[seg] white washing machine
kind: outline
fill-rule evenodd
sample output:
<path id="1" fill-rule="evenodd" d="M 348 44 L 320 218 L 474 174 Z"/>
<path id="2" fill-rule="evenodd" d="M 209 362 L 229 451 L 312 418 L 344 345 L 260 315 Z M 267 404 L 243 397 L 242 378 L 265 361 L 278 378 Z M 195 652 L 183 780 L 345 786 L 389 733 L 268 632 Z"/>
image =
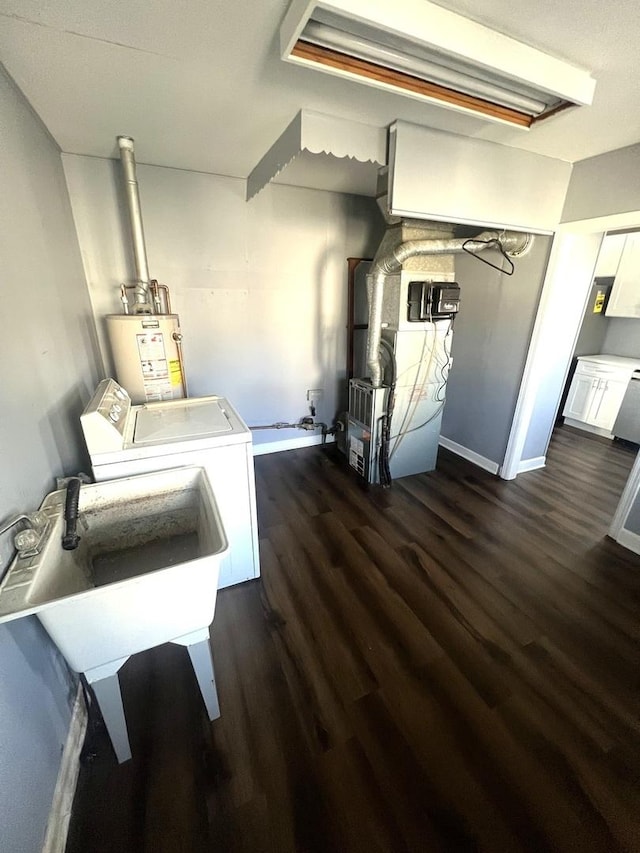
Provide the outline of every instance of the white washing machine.
<path id="1" fill-rule="evenodd" d="M 229 402 L 223 397 L 215 396 L 133 405 L 125 389 L 111 378 L 100 383 L 80 419 L 96 482 L 185 466 L 199 466 L 205 468 L 215 494 L 230 548 L 221 565 L 218 589 L 258 577 L 260 573 L 254 474 L 251 432 Z"/>

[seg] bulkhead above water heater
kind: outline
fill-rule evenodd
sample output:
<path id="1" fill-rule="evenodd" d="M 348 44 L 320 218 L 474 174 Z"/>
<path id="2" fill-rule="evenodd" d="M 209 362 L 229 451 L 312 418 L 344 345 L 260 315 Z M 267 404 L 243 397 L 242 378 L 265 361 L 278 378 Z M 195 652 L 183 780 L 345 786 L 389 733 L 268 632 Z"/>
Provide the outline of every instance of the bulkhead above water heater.
<path id="1" fill-rule="evenodd" d="M 120 384 L 127 390 L 133 403 L 138 404 L 147 402 L 179 399 L 186 396 L 181 354 L 181 335 L 178 314 L 138 314 L 134 315 L 120 314 L 106 315 L 107 329 L 116 375 Z"/>

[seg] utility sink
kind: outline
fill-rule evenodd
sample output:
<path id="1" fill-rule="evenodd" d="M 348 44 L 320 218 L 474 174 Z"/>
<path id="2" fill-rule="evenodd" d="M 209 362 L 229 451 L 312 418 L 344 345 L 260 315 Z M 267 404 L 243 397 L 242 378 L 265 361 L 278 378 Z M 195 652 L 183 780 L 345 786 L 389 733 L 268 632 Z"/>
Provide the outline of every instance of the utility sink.
<path id="1" fill-rule="evenodd" d="M 61 546 L 64 524 L 65 490 L 48 494 L 41 507 L 49 521 L 44 546 L 36 557 L 15 559 L 0 590 L 0 622 L 35 612 L 74 670 L 83 672 L 99 664 L 155 646 L 213 621 L 219 563 L 228 546 L 215 499 L 205 471 L 193 466 L 81 486 L 78 528 L 81 538 L 78 549 L 66 552 Z"/>
<path id="2" fill-rule="evenodd" d="M 213 620 L 220 562 L 229 547 L 215 499 L 204 468 L 188 467 L 86 485 L 80 489 L 78 529 L 81 539 L 77 550 L 63 551 L 65 490 L 49 493 L 40 508 L 48 520 L 40 553 L 33 557 L 15 557 L 0 588 L 0 623 L 35 613 L 74 671 L 86 673 L 90 682 L 111 678 L 130 655 L 171 640 L 188 646 L 211 718 L 217 715 L 217 696 L 207 695 L 207 684 L 214 678 L 196 647 L 208 642 L 208 627 Z M 120 751 L 110 728 L 119 759 L 126 760 L 128 745 Z"/>

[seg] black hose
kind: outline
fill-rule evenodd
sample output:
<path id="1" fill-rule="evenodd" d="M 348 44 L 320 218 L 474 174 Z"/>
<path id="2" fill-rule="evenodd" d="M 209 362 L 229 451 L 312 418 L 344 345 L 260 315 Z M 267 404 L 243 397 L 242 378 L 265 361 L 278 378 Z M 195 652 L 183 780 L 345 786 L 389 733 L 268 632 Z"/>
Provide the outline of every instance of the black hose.
<path id="1" fill-rule="evenodd" d="M 82 482 L 79 477 L 73 477 L 68 480 L 66 492 L 65 511 L 64 515 L 65 523 L 65 532 L 62 538 L 62 546 L 64 550 L 73 550 L 77 548 L 81 537 L 77 533 L 77 527 L 78 513 L 80 490 Z"/>

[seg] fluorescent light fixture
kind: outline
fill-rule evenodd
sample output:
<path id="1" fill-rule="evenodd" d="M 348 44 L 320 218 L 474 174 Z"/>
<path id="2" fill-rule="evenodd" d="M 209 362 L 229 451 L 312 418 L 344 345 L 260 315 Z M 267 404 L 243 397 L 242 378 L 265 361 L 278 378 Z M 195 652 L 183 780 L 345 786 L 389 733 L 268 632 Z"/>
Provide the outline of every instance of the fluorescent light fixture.
<path id="1" fill-rule="evenodd" d="M 588 72 L 425 0 L 293 0 L 284 19 L 280 33 L 282 58 L 372 86 L 491 120 L 525 128 L 570 106 L 591 104 L 596 83 Z"/>

